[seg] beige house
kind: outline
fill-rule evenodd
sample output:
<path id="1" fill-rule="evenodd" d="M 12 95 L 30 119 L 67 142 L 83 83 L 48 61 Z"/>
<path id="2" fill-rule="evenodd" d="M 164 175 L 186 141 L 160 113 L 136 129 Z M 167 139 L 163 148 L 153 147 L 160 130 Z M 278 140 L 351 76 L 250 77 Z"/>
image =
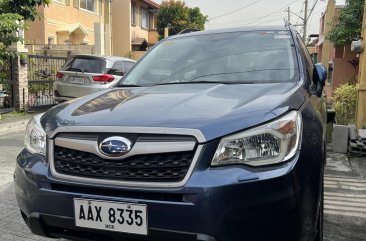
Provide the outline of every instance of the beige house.
<path id="1" fill-rule="evenodd" d="M 335 17 L 339 15 L 339 11 L 344 6 L 336 4 L 340 1 L 334 0 L 329 0 L 326 8 L 321 17 L 320 22 L 320 31 L 318 43 L 316 44 L 318 55 L 318 62 L 322 63 L 328 70 L 328 80 L 325 89 L 327 96 L 327 100 L 330 101 L 333 93 L 336 88 L 340 85 L 349 82 L 353 82 L 357 79 L 358 65 L 358 59 L 357 54 L 351 51 L 351 46 L 349 45 L 337 47 L 331 42 L 326 37 L 326 36 L 332 28 L 332 23 Z"/>
<path id="2" fill-rule="evenodd" d="M 103 29 L 108 29 L 109 9 L 109 0 L 52 0 L 50 5 L 47 7 L 40 7 L 37 9 L 41 16 L 41 19 L 31 22 L 29 27 L 25 32 L 26 44 L 43 45 L 95 45 L 96 53 L 104 54 L 107 48 L 105 44 L 108 40 Z"/>
<path id="3" fill-rule="evenodd" d="M 128 56 L 137 59 L 142 56 L 144 52 L 151 46 L 158 42 L 158 34 L 156 28 L 156 20 L 157 12 L 159 9 L 159 5 L 151 0 L 114 0 L 111 4 L 112 27 L 111 31 L 112 35 L 112 54 L 119 56 Z"/>

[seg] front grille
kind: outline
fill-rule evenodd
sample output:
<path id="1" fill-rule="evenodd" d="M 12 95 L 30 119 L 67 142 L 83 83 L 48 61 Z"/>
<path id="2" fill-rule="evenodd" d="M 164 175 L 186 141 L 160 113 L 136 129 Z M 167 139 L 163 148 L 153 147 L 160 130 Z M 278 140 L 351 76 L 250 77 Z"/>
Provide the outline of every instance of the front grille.
<path id="1" fill-rule="evenodd" d="M 153 182 L 178 182 L 184 179 L 184 178 L 187 173 L 193 159 L 194 151 L 169 153 L 150 154 L 138 155 L 119 160 L 109 160 L 101 158 L 94 154 L 86 152 L 78 151 L 66 148 L 55 146 L 55 154 L 54 158 L 55 168 L 58 173 L 63 174 L 82 177 L 123 181 L 135 181 L 144 182 L 148 181 Z"/>

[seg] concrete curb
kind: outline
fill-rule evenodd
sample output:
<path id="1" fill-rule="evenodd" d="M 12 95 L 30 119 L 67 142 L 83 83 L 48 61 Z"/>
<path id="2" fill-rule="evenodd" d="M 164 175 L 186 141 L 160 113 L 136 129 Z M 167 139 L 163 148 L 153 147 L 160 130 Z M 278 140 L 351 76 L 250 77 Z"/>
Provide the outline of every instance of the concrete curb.
<path id="1" fill-rule="evenodd" d="M 29 120 L 30 119 L 22 119 L 24 120 L 20 120 L 12 122 L 4 123 L 0 124 L 0 134 L 4 134 L 6 132 L 14 131 L 18 131 L 25 130 L 27 124 Z"/>

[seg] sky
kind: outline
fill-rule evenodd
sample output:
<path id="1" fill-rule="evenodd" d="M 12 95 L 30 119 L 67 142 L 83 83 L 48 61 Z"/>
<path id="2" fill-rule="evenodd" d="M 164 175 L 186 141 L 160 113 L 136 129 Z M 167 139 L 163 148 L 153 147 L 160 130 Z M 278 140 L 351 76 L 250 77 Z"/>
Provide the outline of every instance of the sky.
<path id="1" fill-rule="evenodd" d="M 290 17 L 291 24 L 302 24 L 302 20 L 298 16 L 304 16 L 304 0 L 184 0 L 189 7 L 199 7 L 202 13 L 209 16 L 210 21 L 205 25 L 206 29 L 210 29 L 231 27 L 263 25 L 280 25 L 284 23 L 284 18 L 287 18 L 287 8 L 290 7 L 291 16 Z M 325 0 L 308 0 L 308 12 L 310 12 L 316 2 L 315 8 L 309 18 L 307 32 L 309 34 L 319 34 L 319 25 L 321 14 L 325 10 L 327 1 Z M 343 4 L 345 0 L 337 0 L 337 4 Z M 303 31 L 302 26 L 297 26 L 300 33 Z M 161 0 L 153 0 L 159 4 L 163 1 Z M 234 13 L 224 16 L 220 16 L 235 11 Z"/>

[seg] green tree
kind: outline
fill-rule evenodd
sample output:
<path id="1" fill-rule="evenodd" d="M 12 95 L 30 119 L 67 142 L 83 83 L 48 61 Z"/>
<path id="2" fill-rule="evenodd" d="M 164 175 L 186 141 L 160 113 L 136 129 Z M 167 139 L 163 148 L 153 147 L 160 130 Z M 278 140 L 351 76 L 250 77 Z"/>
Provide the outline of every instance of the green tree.
<path id="1" fill-rule="evenodd" d="M 158 32 L 161 37 L 164 35 L 164 28 L 168 26 L 170 27 L 169 31 L 170 35 L 174 35 L 180 32 L 185 29 L 192 28 L 203 30 L 206 22 L 208 18 L 206 15 L 203 15 L 198 7 L 190 8 L 186 5 L 184 1 L 167 0 L 162 2 L 157 17 L 157 28 Z"/>
<path id="2" fill-rule="evenodd" d="M 204 26 L 208 19 L 209 18 L 201 13 L 199 8 L 197 7 L 193 8 L 189 8 L 189 14 L 188 12 L 189 20 L 189 28 L 193 28 L 203 30 L 204 28 Z"/>
<path id="3" fill-rule="evenodd" d="M 349 0 L 344 7 L 340 9 L 340 13 L 338 17 L 335 17 L 333 21 L 332 26 L 334 26 L 331 31 L 327 34 L 327 38 L 337 46 L 343 46 L 351 43 L 351 41 L 358 39 L 361 37 L 362 24 L 363 20 L 364 0 Z"/>
<path id="4" fill-rule="evenodd" d="M 34 21 L 38 17 L 40 17 L 37 12 L 36 7 L 43 5 L 44 7 L 50 3 L 50 0 L 0 0 L 0 64 L 2 59 L 7 56 L 15 54 L 13 53 L 6 52 L 6 48 L 14 42 L 23 41 L 23 39 L 16 37 L 13 33 L 20 29 L 24 29 L 24 22 L 29 21 Z"/>

